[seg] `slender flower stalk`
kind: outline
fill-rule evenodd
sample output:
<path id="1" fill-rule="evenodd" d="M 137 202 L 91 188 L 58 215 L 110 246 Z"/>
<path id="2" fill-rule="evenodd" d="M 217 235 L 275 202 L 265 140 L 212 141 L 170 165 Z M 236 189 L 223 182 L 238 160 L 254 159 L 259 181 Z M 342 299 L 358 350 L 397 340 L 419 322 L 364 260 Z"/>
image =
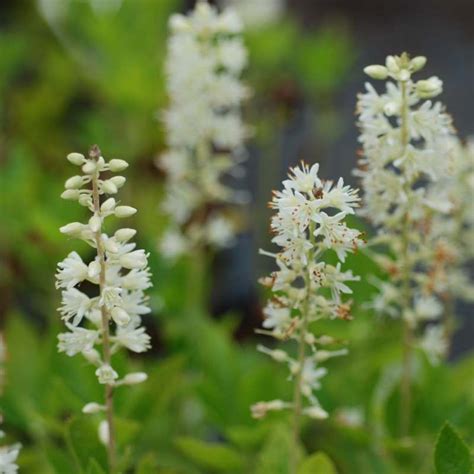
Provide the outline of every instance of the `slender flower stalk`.
<path id="1" fill-rule="evenodd" d="M 436 259 L 436 254 L 425 246 L 429 233 L 425 218 L 427 214 L 447 214 L 450 210 L 450 204 L 444 195 L 435 196 L 429 193 L 429 185 L 437 180 L 446 173 L 452 151 L 454 132 L 451 119 L 439 102 L 433 103 L 430 99 L 442 93 L 442 81 L 436 77 L 416 81 L 412 80 L 412 75 L 424 67 L 427 59 L 421 56 L 412 59 L 405 53 L 399 56 L 388 56 L 385 65 L 367 66 L 364 71 L 372 78 L 382 80 L 390 78 L 386 85 L 386 93 L 379 94 L 370 83 L 366 84 L 366 92 L 358 96 L 357 111 L 359 115 L 360 139 L 363 151 L 356 174 L 360 177 L 365 195 L 364 203 L 361 214 L 369 218 L 378 231 L 371 244 L 384 246 L 390 253 L 374 253 L 374 259 L 388 273 L 389 281 L 376 283 L 380 291 L 372 306 L 379 312 L 402 318 L 403 326 L 403 354 L 401 392 L 401 434 L 408 434 L 410 424 L 411 404 L 411 387 L 413 356 L 417 333 L 422 332 L 425 321 L 438 320 L 442 313 L 442 306 L 436 294 L 430 287 L 432 276 L 429 271 Z"/>
<path id="2" fill-rule="evenodd" d="M 275 236 L 271 241 L 281 248 L 277 253 L 261 252 L 275 259 L 278 270 L 260 281 L 274 293 L 264 310 L 265 320 L 259 333 L 271 336 L 280 341 L 293 341 L 296 345 L 296 355 L 292 356 L 289 349 L 272 349 L 259 344 L 258 349 L 276 361 L 287 365 L 294 384 L 292 401 L 275 400 L 257 403 L 251 407 L 254 418 L 262 418 L 270 411 L 288 409 L 293 412 L 293 425 L 294 447 L 290 463 L 290 473 L 297 472 L 301 417 L 306 416 L 315 419 L 324 419 L 329 415 L 321 406 L 314 392 L 320 388 L 320 379 L 326 375 L 327 369 L 320 365 L 328 359 L 347 354 L 347 348 L 329 348 L 340 343 L 330 336 L 322 334 L 315 335 L 310 328 L 317 321 L 331 319 L 350 320 L 351 301 L 343 301 L 343 296 L 352 293 L 346 282 L 359 280 L 352 272 L 341 270 L 347 254 L 353 252 L 362 243 L 359 231 L 347 226 L 345 219 L 348 214 L 353 214 L 359 200 L 356 190 L 344 185 L 342 178 L 335 184 L 331 181 L 322 182 L 318 176 L 319 165 L 308 166 L 302 163 L 300 167 L 292 168 L 288 179 L 283 182 L 284 190 L 275 192 L 269 206 L 276 211 L 270 225 Z M 325 256 L 334 253 L 338 261 L 336 265 L 326 263 Z"/>
<path id="3" fill-rule="evenodd" d="M 241 103 L 249 96 L 249 89 L 240 82 L 240 76 L 247 63 L 247 53 L 241 36 L 242 24 L 233 10 L 227 9 L 220 13 L 205 1 L 198 1 L 194 10 L 187 15 L 176 14 L 170 17 L 169 26 L 171 31 L 166 62 L 167 87 L 170 103 L 163 116 L 166 129 L 167 151 L 158 159 L 158 166 L 168 175 L 163 210 L 169 217 L 169 228 L 161 238 L 160 248 L 163 255 L 173 258 L 206 246 L 225 247 L 233 241 L 238 222 L 233 208 L 244 200 L 245 196 L 233 190 L 222 181 L 224 177 L 238 177 L 243 171 L 239 164 L 245 157 L 244 141 L 248 134 L 248 129 L 241 121 Z"/>
<path id="4" fill-rule="evenodd" d="M 104 412 L 106 416 L 99 428 L 99 438 L 107 446 L 109 473 L 117 472 L 116 434 L 114 420 L 113 392 L 116 387 L 123 385 L 132 385 L 146 381 L 147 375 L 141 372 L 127 374 L 120 379 L 112 364 L 112 357 L 121 347 L 140 354 L 150 348 L 150 338 L 141 325 L 141 315 L 150 313 L 144 291 L 151 286 L 149 270 L 147 266 L 147 254 L 142 250 L 135 250 L 136 244 L 129 242 L 137 232 L 133 229 L 126 228 L 118 229 L 112 237 L 104 233 L 104 222 L 107 217 L 125 218 L 134 215 L 137 209 L 124 205 L 119 205 L 113 197 L 126 181 L 123 176 L 115 175 L 111 177 L 103 175 L 122 171 L 129 166 L 124 160 L 114 159 L 106 162 L 97 146 L 92 146 L 88 158 L 78 153 L 70 153 L 67 158 L 73 164 L 81 167 L 83 174 L 74 176 L 66 181 L 62 198 L 77 201 L 92 213 L 87 224 L 74 222 L 61 227 L 61 232 L 71 237 L 83 240 L 95 250 L 95 258 L 87 265 L 77 253 L 72 251 L 58 266 L 56 287 L 62 289 L 62 304 L 59 309 L 68 331 L 59 335 L 58 350 L 70 356 L 81 354 L 97 368 L 95 373 L 99 383 L 104 385 L 104 404 L 90 402 L 84 406 L 83 412 L 89 414 Z M 79 289 L 80 284 L 87 281 L 97 287 L 95 294 L 89 295 Z"/>

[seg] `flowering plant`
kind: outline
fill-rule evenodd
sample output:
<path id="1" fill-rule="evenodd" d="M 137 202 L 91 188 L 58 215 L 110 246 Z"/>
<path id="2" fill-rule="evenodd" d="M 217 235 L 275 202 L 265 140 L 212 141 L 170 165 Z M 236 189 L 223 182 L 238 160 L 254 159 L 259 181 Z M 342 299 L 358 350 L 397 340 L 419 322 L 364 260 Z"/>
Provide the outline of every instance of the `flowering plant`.
<path id="1" fill-rule="evenodd" d="M 425 322 L 440 319 L 443 307 L 434 289 L 434 273 L 430 271 L 438 257 L 434 249 L 424 245 L 431 233 L 426 224 L 426 215 L 445 214 L 450 211 L 451 205 L 445 193 L 431 193 L 429 184 L 435 182 L 447 173 L 454 146 L 454 131 L 451 118 L 445 111 L 442 103 L 430 100 L 442 93 L 442 81 L 437 77 L 415 81 L 411 77 L 425 66 L 426 58 L 422 56 L 411 58 L 404 52 L 401 56 L 388 56 L 385 65 L 370 65 L 363 70 L 371 77 L 378 80 L 393 79 L 386 84 L 386 92 L 379 94 L 371 84 L 366 83 L 366 92 L 358 96 L 357 109 L 361 134 L 362 154 L 356 174 L 360 177 L 365 196 L 361 214 L 369 218 L 377 230 L 377 237 L 372 240 L 372 244 L 380 244 L 388 248 L 388 254 L 373 252 L 374 260 L 391 276 L 389 281 L 376 283 L 380 291 L 372 305 L 379 312 L 402 318 L 404 325 L 404 363 L 402 387 L 402 430 L 405 434 L 408 430 L 410 406 L 411 351 L 416 344 L 415 338 L 417 331 L 422 332 Z"/>
<path id="2" fill-rule="evenodd" d="M 342 178 L 335 184 L 331 181 L 322 182 L 318 176 L 319 164 L 309 166 L 302 163 L 300 167 L 292 168 L 288 179 L 283 182 L 283 191 L 275 191 L 270 206 L 275 211 L 270 224 L 275 237 L 271 240 L 281 248 L 277 253 L 261 252 L 275 259 L 278 269 L 261 282 L 272 290 L 273 295 L 264 310 L 265 319 L 260 333 L 272 336 L 280 341 L 293 340 L 297 345 L 297 354 L 293 357 L 289 351 L 258 346 L 259 350 L 277 361 L 287 365 L 294 384 L 294 395 L 292 401 L 275 400 L 252 405 L 252 413 L 255 418 L 262 418 L 268 411 L 290 409 L 294 411 L 294 434 L 296 443 L 299 437 L 299 419 L 302 414 L 317 419 L 324 419 L 329 415 L 321 406 L 315 394 L 321 385 L 320 380 L 328 371 L 320 364 L 333 357 L 345 355 L 348 349 L 327 350 L 331 346 L 340 344 L 333 337 L 323 334 L 314 335 L 311 329 L 312 324 L 323 319 L 351 319 L 350 313 L 351 301 L 344 301 L 343 296 L 352 292 L 347 283 L 359 279 L 349 270 L 344 272 L 341 267 L 348 253 L 355 251 L 362 242 L 360 232 L 345 223 L 346 215 L 353 214 L 359 200 L 356 190 L 344 185 Z M 334 252 L 339 262 L 335 265 L 324 262 L 324 256 L 329 252 Z"/>
<path id="3" fill-rule="evenodd" d="M 144 372 L 128 373 L 120 379 L 112 364 L 112 355 L 122 348 L 141 353 L 150 348 L 150 338 L 141 324 L 141 315 L 149 312 L 144 291 L 151 286 L 149 270 L 147 266 L 147 255 L 144 250 L 136 250 L 136 244 L 130 242 L 136 233 L 135 229 L 127 228 L 118 229 L 111 237 L 104 232 L 104 220 L 111 216 L 126 218 L 136 213 L 135 208 L 117 203 L 114 197 L 103 198 L 116 194 L 127 180 L 121 175 L 105 176 L 107 172 L 116 174 L 129 166 L 125 160 L 113 159 L 107 162 L 102 156 L 98 146 L 93 146 L 88 158 L 78 153 L 70 153 L 67 158 L 73 165 L 80 166 L 83 174 L 71 177 L 66 182 L 62 198 L 77 201 L 92 213 L 87 224 L 74 222 L 61 227 L 60 231 L 68 236 L 82 240 L 95 249 L 95 258 L 87 265 L 77 252 L 71 252 L 58 266 L 56 287 L 61 289 L 62 303 L 59 310 L 67 328 L 66 332 L 59 334 L 59 351 L 71 356 L 78 354 L 97 367 L 95 373 L 99 383 L 105 385 L 105 404 L 90 402 L 84 406 L 83 413 L 106 412 L 106 419 L 99 428 L 100 439 L 108 448 L 110 471 L 114 471 L 116 465 L 114 420 L 113 415 L 113 389 L 122 385 L 131 385 L 143 382 L 148 377 Z M 87 282 L 95 286 L 96 290 L 91 294 L 81 287 Z M 111 330 L 111 322 L 116 330 Z"/>
<path id="4" fill-rule="evenodd" d="M 226 204 L 239 202 L 239 195 L 222 182 L 222 176 L 241 172 L 236 166 L 245 156 L 243 144 L 249 130 L 241 121 L 241 103 L 249 94 L 247 87 L 240 82 L 239 77 L 247 62 L 247 53 L 241 37 L 242 25 L 237 15 L 229 8 L 220 13 L 204 1 L 199 1 L 193 11 L 186 16 L 175 13 L 168 22 L 172 33 L 168 43 L 168 54 L 166 62 L 167 83 L 170 105 L 164 114 L 168 149 L 159 159 L 158 165 L 168 176 L 166 196 L 162 209 L 171 217 L 171 226 L 161 240 L 161 251 L 171 257 L 180 255 L 197 245 L 225 246 L 231 242 L 235 231 L 235 225 L 229 213 L 225 211 Z"/>

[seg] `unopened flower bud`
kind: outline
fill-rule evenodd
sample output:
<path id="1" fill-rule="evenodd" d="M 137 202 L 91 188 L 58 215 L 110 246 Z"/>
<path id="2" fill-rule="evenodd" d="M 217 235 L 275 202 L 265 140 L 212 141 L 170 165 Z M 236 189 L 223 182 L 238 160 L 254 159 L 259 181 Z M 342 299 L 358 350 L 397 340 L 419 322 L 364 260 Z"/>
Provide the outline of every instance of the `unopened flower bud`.
<path id="1" fill-rule="evenodd" d="M 104 420 L 100 422 L 98 429 L 98 436 L 101 443 L 106 446 L 109 444 L 109 434 L 108 421 Z"/>
<path id="2" fill-rule="evenodd" d="M 112 317 L 115 323 L 119 326 L 123 326 L 127 325 L 130 321 L 131 318 L 125 310 L 117 306 L 112 309 L 111 314 Z"/>
<path id="3" fill-rule="evenodd" d="M 96 170 L 97 167 L 95 162 L 88 160 L 82 167 L 82 169 L 83 173 L 88 174 L 93 174 Z"/>
<path id="4" fill-rule="evenodd" d="M 111 178 L 110 179 L 109 181 L 113 182 L 117 188 L 121 188 L 125 183 L 126 182 L 126 178 L 123 176 L 115 176 Z"/>
<path id="5" fill-rule="evenodd" d="M 80 188 L 83 184 L 83 180 L 82 176 L 77 175 L 70 178 L 65 182 L 65 188 L 68 189 L 76 189 Z"/>
<path id="6" fill-rule="evenodd" d="M 60 230 L 61 233 L 69 235 L 75 235 L 81 232 L 83 228 L 84 224 L 77 222 L 73 222 L 61 227 Z"/>
<path id="7" fill-rule="evenodd" d="M 85 414 L 94 414 L 104 410 L 104 406 L 94 402 L 89 402 L 91 403 L 88 403 L 83 407 L 82 412 Z"/>
<path id="8" fill-rule="evenodd" d="M 79 166 L 85 163 L 86 159 L 85 159 L 84 155 L 83 155 L 79 153 L 71 153 L 67 155 L 67 160 L 71 163 L 77 166 Z"/>
<path id="9" fill-rule="evenodd" d="M 388 76 L 388 71 L 386 67 L 381 65 L 372 65 L 364 68 L 364 72 L 372 78 L 374 79 L 383 80 L 387 78 Z"/>
<path id="10" fill-rule="evenodd" d="M 120 229 L 115 232 L 115 238 L 120 242 L 126 242 L 135 236 L 137 232 L 135 229 L 127 228 L 122 228 L 124 229 Z"/>
<path id="11" fill-rule="evenodd" d="M 328 414 L 325 410 L 318 406 L 310 406 L 312 407 L 308 407 L 303 410 L 303 413 L 311 418 L 318 419 L 324 419 L 328 418 Z"/>
<path id="12" fill-rule="evenodd" d="M 120 159 L 112 159 L 109 163 L 109 167 L 110 171 L 114 172 L 118 172 L 122 171 L 128 167 L 128 163 L 124 160 Z"/>
<path id="13" fill-rule="evenodd" d="M 96 349 L 88 349 L 90 350 L 86 350 L 82 351 L 82 355 L 84 356 L 87 361 L 95 365 L 97 365 L 101 363 L 101 357 L 99 353 Z"/>
<path id="14" fill-rule="evenodd" d="M 104 193 L 109 194 L 116 194 L 118 191 L 118 189 L 116 185 L 110 180 L 107 180 L 102 183 L 102 189 Z"/>
<path id="15" fill-rule="evenodd" d="M 96 232 L 100 230 L 102 223 L 102 221 L 98 214 L 94 214 L 89 220 L 89 226 L 92 231 L 92 232 Z"/>
<path id="16" fill-rule="evenodd" d="M 443 88 L 443 83 L 438 77 L 434 76 L 426 80 L 421 80 L 416 83 L 416 91 L 417 95 L 421 98 L 426 99 L 434 97 L 438 95 L 442 92 Z"/>
<path id="17" fill-rule="evenodd" d="M 413 72 L 416 72 L 422 69 L 425 65 L 428 59 L 424 56 L 416 56 L 418 57 L 414 57 L 410 62 L 410 65 Z"/>
<path id="18" fill-rule="evenodd" d="M 388 55 L 386 59 L 386 66 L 390 73 L 395 73 L 399 72 L 400 69 L 397 61 L 395 57 L 391 55 Z"/>
<path id="19" fill-rule="evenodd" d="M 80 194 L 78 201 L 81 206 L 88 207 L 91 205 L 92 201 L 91 196 L 88 194 Z"/>
<path id="20" fill-rule="evenodd" d="M 61 198 L 68 200 L 76 200 L 79 198 L 80 194 L 78 190 L 74 189 L 67 189 L 61 194 Z"/>
<path id="21" fill-rule="evenodd" d="M 104 212 L 108 212 L 113 211 L 116 205 L 116 202 L 114 198 L 110 198 L 103 202 L 103 203 L 101 206 L 101 211 Z"/>
<path id="22" fill-rule="evenodd" d="M 131 216 L 135 214 L 137 211 L 136 209 L 130 206 L 117 206 L 115 210 L 115 216 L 121 218 L 126 218 Z"/>
<path id="23" fill-rule="evenodd" d="M 123 379 L 123 384 L 129 385 L 133 385 L 141 383 L 147 380 L 148 377 L 146 373 L 142 372 L 138 372 L 134 373 L 131 373 L 126 375 Z"/>

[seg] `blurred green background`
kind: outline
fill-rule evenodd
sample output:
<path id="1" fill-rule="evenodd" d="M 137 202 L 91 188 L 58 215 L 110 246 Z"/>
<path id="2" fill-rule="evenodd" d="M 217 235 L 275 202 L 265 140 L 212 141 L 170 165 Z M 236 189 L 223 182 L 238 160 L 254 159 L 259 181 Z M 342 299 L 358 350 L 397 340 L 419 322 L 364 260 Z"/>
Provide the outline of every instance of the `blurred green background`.
<path id="1" fill-rule="evenodd" d="M 430 71 L 446 79 L 446 99 L 463 136 L 474 130 L 474 115 L 461 99 L 473 80 L 472 29 L 460 29 L 457 18 L 447 17 L 438 31 L 439 48 L 432 34 L 444 10 L 413 14 L 405 21 L 402 6 L 384 8 L 382 22 L 373 2 L 288 2 L 288 9 L 263 22 L 250 24 L 244 36 L 251 56 L 245 79 L 254 92 L 244 111 L 245 120 L 253 127 L 246 177 L 238 185 L 253 195 L 251 206 L 242 210 L 247 225 L 234 248 L 207 260 L 202 282 L 192 258 L 172 266 L 157 255 L 156 244 L 166 222 L 158 211 L 163 181 L 153 162 L 165 145 L 158 112 L 166 106 L 163 71 L 169 14 L 192 7 L 193 3 L 176 0 L 6 0 L 0 6 L 0 318 L 7 348 L 2 409 L 8 439 L 25 445 L 19 459 L 22 473 L 103 473 L 104 451 L 96 441 L 96 419 L 79 416 L 82 405 L 101 396 L 92 369 L 81 360 L 56 353 L 56 335 L 61 326 L 56 310 L 60 298 L 54 287 L 55 264 L 72 250 L 88 251 L 60 235 L 59 226 L 84 217 L 83 209 L 59 198 L 65 179 L 73 173 L 64 156 L 71 151 L 83 152 L 98 142 L 105 156 L 123 158 L 131 163 L 121 200 L 140 209 L 129 225 L 138 228 L 139 245 L 150 251 L 155 286 L 151 293 L 152 315 L 145 321 L 154 340 L 152 353 L 119 364 L 147 370 L 151 379 L 144 385 L 116 393 L 124 472 L 197 474 L 219 472 L 285 474 L 289 440 L 286 416 L 275 415 L 260 423 L 250 419 L 249 405 L 262 399 L 283 398 L 291 389 L 284 371 L 256 352 L 253 328 L 260 326 L 260 293 L 255 280 L 269 269 L 267 261 L 256 256 L 258 247 L 268 247 L 266 202 L 290 165 L 301 159 L 321 162 L 323 177 L 351 176 L 357 146 L 353 112 L 356 91 L 363 87 L 362 64 L 381 61 L 386 54 L 410 47 L 430 57 Z M 432 453 L 437 431 L 448 418 L 469 442 L 474 442 L 474 358 L 467 354 L 452 366 L 431 368 L 421 356 L 418 360 L 413 440 L 397 439 L 398 329 L 396 322 L 379 320 L 363 308 L 373 289 L 365 283 L 353 284 L 357 318 L 353 323 L 331 322 L 327 332 L 350 341 L 350 356 L 331 363 L 320 400 L 333 413 L 329 421 L 305 425 L 305 451 L 325 450 L 342 474 L 433 472 Z M 371 261 L 359 253 L 348 262 L 361 277 L 377 271 Z M 468 2 L 458 2 L 459 19 L 469 10 Z M 391 32 L 384 25 L 390 21 L 400 27 Z M 456 347 L 464 350 L 469 344 L 460 340 Z"/>

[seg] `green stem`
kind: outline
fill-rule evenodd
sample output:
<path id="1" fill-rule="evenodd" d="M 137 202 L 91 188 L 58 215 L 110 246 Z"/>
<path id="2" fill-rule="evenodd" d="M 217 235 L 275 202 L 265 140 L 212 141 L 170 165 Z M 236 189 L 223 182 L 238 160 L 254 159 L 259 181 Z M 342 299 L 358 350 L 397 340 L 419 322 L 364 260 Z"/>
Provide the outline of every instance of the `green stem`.
<path id="1" fill-rule="evenodd" d="M 108 429 L 107 455 L 108 459 L 109 473 L 114 474 L 116 471 L 116 449 L 113 401 L 113 386 L 109 384 L 105 384 L 105 398 L 106 414 Z M 109 324 L 109 317 L 105 305 L 101 305 L 101 310 L 102 332 L 103 360 L 104 364 L 111 366 L 111 350 Z M 102 237 L 102 231 L 101 228 L 95 233 L 95 239 L 100 267 L 99 283 L 100 293 L 101 297 L 106 285 L 106 273 L 105 252 Z M 97 171 L 92 178 L 92 193 L 95 213 L 100 217 L 100 197 L 98 187 L 99 174 Z M 96 147 L 92 147 L 90 154 L 91 158 L 97 159 L 100 155 L 100 150 Z"/>
<path id="2" fill-rule="evenodd" d="M 289 460 L 289 470 L 290 474 L 296 474 L 299 462 L 299 450 L 301 442 L 301 426 L 302 400 L 301 386 L 303 369 L 306 353 L 306 346 L 305 337 L 308 327 L 308 322 L 310 298 L 310 291 L 311 279 L 308 271 L 305 278 L 305 286 L 307 290 L 301 313 L 301 323 L 298 341 L 298 350 L 297 355 L 298 371 L 295 377 L 295 381 L 293 397 L 293 444 Z M 310 224 L 309 231 L 310 240 L 314 245 L 314 225 Z M 308 260 L 310 262 L 316 258 L 316 254 L 311 251 Z"/>

